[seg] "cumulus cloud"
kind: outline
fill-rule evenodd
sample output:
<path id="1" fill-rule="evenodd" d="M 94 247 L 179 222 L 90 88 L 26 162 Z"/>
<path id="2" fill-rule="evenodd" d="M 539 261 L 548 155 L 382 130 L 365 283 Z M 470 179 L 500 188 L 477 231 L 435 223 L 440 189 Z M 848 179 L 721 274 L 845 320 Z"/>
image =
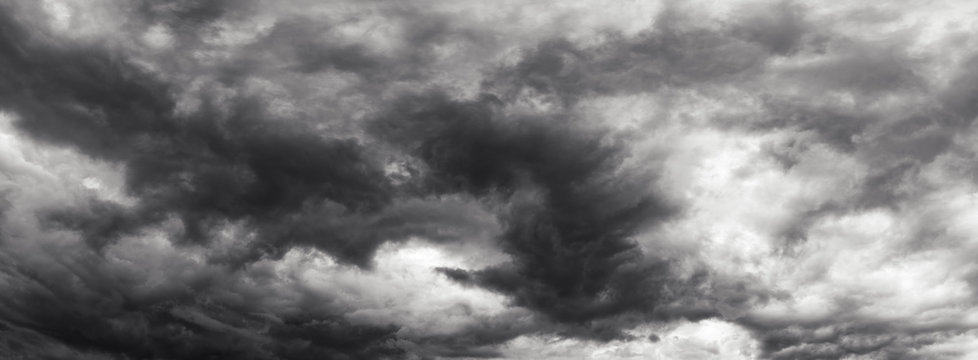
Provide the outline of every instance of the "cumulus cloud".
<path id="1" fill-rule="evenodd" d="M 582 0 L 549 5 L 516 1 L 439 3 L 272 1 L 8 1 L 0 1 L 0 293 L 0 357 L 32 359 L 211 359 L 663 358 L 668 359 L 964 358 L 976 354 L 976 287 L 975 166 L 978 101 L 975 5 L 954 0 L 926 6 L 898 0 L 872 6 L 795 1 L 601 3 Z"/>

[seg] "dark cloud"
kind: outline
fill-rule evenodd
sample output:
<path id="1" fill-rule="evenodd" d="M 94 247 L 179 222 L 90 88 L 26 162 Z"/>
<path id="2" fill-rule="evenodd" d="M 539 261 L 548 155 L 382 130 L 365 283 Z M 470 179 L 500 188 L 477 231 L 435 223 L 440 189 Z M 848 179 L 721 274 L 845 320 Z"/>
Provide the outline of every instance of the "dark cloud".
<path id="1" fill-rule="evenodd" d="M 902 328 L 896 324 L 889 324 L 870 320 L 862 321 L 855 319 L 824 322 L 794 322 L 790 325 L 781 321 L 768 322 L 757 319 L 745 319 L 742 323 L 759 333 L 763 349 L 770 359 L 825 359 L 864 355 L 890 359 L 915 359 L 927 357 L 916 350 L 928 345 L 937 343 L 950 337 L 964 333 L 964 328 L 950 324 L 940 324 L 932 327 Z"/>
<path id="2" fill-rule="evenodd" d="M 194 246 L 211 244 L 218 226 L 241 221 L 260 236 L 244 253 L 210 260 L 239 267 L 266 256 L 279 257 L 293 246 L 312 246 L 335 254 L 338 260 L 367 267 L 377 245 L 428 231 L 435 240 L 445 238 L 458 214 L 440 215 L 437 206 L 391 205 L 395 191 L 376 159 L 355 139 L 331 137 L 307 122 L 275 123 L 258 104 L 261 99 L 243 98 L 228 102 L 204 96 L 201 112 L 179 116 L 173 97 L 177 87 L 139 69 L 108 49 L 46 43 L 13 17 L 18 11 L 5 11 L 0 20 L 1 107 L 17 115 L 16 126 L 26 135 L 125 166 L 125 191 L 139 201 L 132 208 L 95 199 L 73 207 L 51 209 L 40 214 L 44 228 L 73 230 L 92 248 L 100 251 L 125 236 L 140 236 L 174 218 L 182 229 L 172 235 L 178 245 Z M 211 298 L 229 278 L 204 276 L 172 290 L 142 295 L 100 264 L 105 257 L 81 254 L 82 264 L 66 257 L 68 272 L 35 273 L 33 268 L 5 267 L 4 272 L 19 290 L 5 295 L 0 315 L 19 334 L 3 346 L 4 357 L 20 354 L 42 354 L 56 343 L 69 347 L 53 357 L 106 356 L 110 358 L 375 359 L 402 356 L 395 342 L 398 328 L 351 324 L 337 313 L 302 309 L 286 317 L 267 317 L 258 298 L 232 303 Z M 182 20 L 208 21 L 220 16 L 223 7 L 216 3 L 176 4 L 165 12 Z"/>
<path id="3" fill-rule="evenodd" d="M 141 200 L 136 209 L 119 209 L 98 202 L 88 209 L 54 211 L 50 220 L 80 230 L 87 240 L 100 247 L 119 235 L 174 215 L 182 221 L 184 242 L 206 243 L 212 227 L 223 221 L 245 220 L 261 229 L 281 227 L 296 215 L 310 212 L 328 216 L 375 212 L 391 200 L 392 191 L 377 161 L 371 159 L 355 139 L 332 138 L 303 122 L 280 124 L 267 120 L 253 98 L 240 99 L 229 105 L 227 113 L 217 109 L 213 99 L 203 99 L 206 110 L 187 116 L 175 115 L 171 86 L 156 80 L 100 49 L 51 48 L 24 35 L 20 26 L 9 20 L 4 22 L 3 60 L 5 69 L 4 106 L 19 115 L 18 127 L 34 137 L 74 147 L 89 155 L 125 163 L 127 191 Z M 349 249 L 340 258 L 364 265 L 370 249 Z M 265 240 L 274 247 L 292 240 L 278 238 Z M 345 245 L 375 247 L 380 241 Z"/>
<path id="4" fill-rule="evenodd" d="M 612 32 L 602 34 L 606 39 L 595 45 L 583 46 L 566 39 L 550 39 L 526 50 L 515 66 L 500 68 L 484 82 L 484 87 L 500 94 L 504 100 L 512 100 L 528 94 L 545 96 L 547 101 L 562 105 L 570 105 L 587 96 L 604 96 L 648 92 L 664 87 L 692 87 L 700 85 L 741 81 L 760 70 L 769 58 L 801 46 L 800 39 L 807 29 L 795 17 L 798 10 L 786 5 L 774 14 L 775 20 L 763 15 L 763 21 L 751 18 L 717 29 L 706 28 L 678 9 L 668 9 L 658 16 L 656 25 L 634 36 L 626 36 Z"/>
<path id="5" fill-rule="evenodd" d="M 125 191 L 139 200 L 133 209 L 98 201 L 44 213 L 45 224 L 74 231 L 97 251 L 125 236 L 142 236 L 141 230 L 175 218 L 181 226 L 174 239 L 181 245 L 208 245 L 220 225 L 242 222 L 259 236 L 245 250 L 209 259 L 236 268 L 262 258 L 278 258 L 295 245 L 321 248 L 343 262 L 369 267 L 374 251 L 384 242 L 422 235 L 439 242 L 459 237 L 449 229 L 466 224 L 444 212 L 397 199 L 404 194 L 429 198 L 468 193 L 503 205 L 499 216 L 504 229 L 497 241 L 512 261 L 475 271 L 440 269 L 450 278 L 507 295 L 515 305 L 541 313 L 564 336 L 609 340 L 626 338 L 617 319 L 634 314 L 663 319 L 712 316 L 713 312 L 696 305 L 686 310 L 675 302 L 690 294 L 667 258 L 641 250 L 633 236 L 677 215 L 678 208 L 648 188 L 656 174 L 627 172 L 620 165 L 629 155 L 623 142 L 610 134 L 587 126 L 570 111 L 556 116 L 507 116 L 502 108 L 524 87 L 556 95 L 568 104 L 590 93 L 613 93 L 624 79 L 636 90 L 649 87 L 645 83 L 711 80 L 750 68 L 763 58 L 750 43 L 699 29 L 687 34 L 669 28 L 631 38 L 616 37 L 598 48 L 585 49 L 563 39 L 541 43 L 512 68 L 495 72 L 486 89 L 501 87 L 502 97 L 487 95 L 475 101 L 456 101 L 439 92 L 405 96 L 387 107 L 371 125 L 370 134 L 419 159 L 421 167 L 399 187 L 383 171 L 383 163 L 359 139 L 336 137 L 316 129 L 313 119 L 272 119 L 257 97 L 220 98 L 202 93 L 198 112 L 180 115 L 173 96 L 181 89 L 135 67 L 108 49 L 50 45 L 26 35 L 24 27 L 8 17 L 3 23 L 3 63 L 9 83 L 1 89 L 5 107 L 18 115 L 17 127 L 30 136 L 74 148 L 87 155 L 125 164 Z M 105 281 L 92 274 L 88 298 L 74 301 L 80 304 L 117 293 L 118 302 L 103 312 L 62 304 L 33 292 L 21 295 L 56 308 L 43 314 L 24 309 L 24 325 L 81 350 L 117 352 L 137 357 L 275 356 L 300 357 L 304 354 L 365 356 L 380 354 L 397 329 L 357 327 L 309 315 L 268 325 L 244 308 L 228 309 L 226 303 L 200 307 L 192 293 L 158 294 L 133 304 L 123 288 L 103 288 Z M 366 80 L 384 81 L 398 77 L 378 74 L 399 66 L 413 71 L 428 58 L 422 50 L 390 58 L 358 44 L 288 42 L 301 72 L 338 71 L 359 74 Z M 432 341 L 442 355 L 491 356 L 494 350 L 479 350 L 534 330 L 497 330 L 475 327 L 460 337 Z M 191 22 L 209 22 L 223 15 L 225 5 L 189 3 L 147 8 L 148 16 Z M 298 21 L 275 26 L 266 39 L 311 39 L 328 27 Z M 406 38 L 419 45 L 444 40 L 447 22 L 410 22 Z M 248 60 L 224 73 L 221 83 L 240 87 L 237 75 L 247 71 Z M 202 279 L 197 292 L 208 290 L 218 279 Z M 263 323 L 271 327 L 260 336 L 253 329 Z M 81 332 L 78 324 L 92 323 L 91 331 Z M 112 326 L 142 326 L 142 332 Z M 275 344 L 244 340 L 257 336 Z M 55 318 L 69 319 L 65 325 L 53 325 Z M 208 338 L 199 345 L 188 336 Z"/>
<path id="6" fill-rule="evenodd" d="M 746 7 L 742 9 L 738 9 L 740 13 L 746 14 L 743 19 L 738 19 L 733 31 L 740 36 L 763 45 L 771 52 L 783 55 L 789 55 L 801 48 L 805 37 L 812 31 L 812 26 L 804 18 L 804 10 L 797 4 L 787 1 L 783 1 L 773 6 L 769 5 L 759 6 L 755 8 Z"/>
<path id="7" fill-rule="evenodd" d="M 312 18 L 298 17 L 276 23 L 261 40 L 246 47 L 246 51 L 240 54 L 242 60 L 228 66 L 235 67 L 271 55 L 277 59 L 270 67 L 282 67 L 283 62 L 289 69 L 303 74 L 332 73 L 354 74 L 361 81 L 357 86 L 360 91 L 381 92 L 393 82 L 428 81 L 438 73 L 434 66 L 439 60 L 438 51 L 447 45 L 458 48 L 459 53 L 453 56 L 463 56 L 467 53 L 478 54 L 493 46 L 492 39 L 438 13 L 430 13 L 407 7 L 395 7 L 391 9 L 378 9 L 373 16 L 386 15 L 391 23 L 384 25 L 401 29 L 388 40 L 393 43 L 383 47 L 367 43 L 358 38 L 350 39 L 342 35 L 340 28 L 348 23 L 358 21 L 357 16 L 349 19 L 340 17 L 331 21 Z"/>
<path id="8" fill-rule="evenodd" d="M 956 125 L 969 124 L 973 122 L 978 114 L 978 88 L 975 84 L 976 71 L 975 70 L 978 66 L 978 55 L 971 54 L 952 74 L 952 79 L 946 88 L 940 96 L 942 106 L 950 115 L 944 120 L 947 124 Z"/>
<path id="9" fill-rule="evenodd" d="M 380 135 L 391 139 L 423 160 L 428 169 L 423 180 L 430 192 L 463 192 L 502 197 L 510 204 L 501 218 L 505 229 L 499 240 L 503 249 L 513 257 L 513 261 L 477 271 L 443 268 L 441 272 L 458 282 L 481 286 L 510 296 L 514 304 L 541 312 L 558 322 L 583 324 L 593 320 L 634 312 L 651 313 L 658 305 L 674 300 L 668 286 L 685 286 L 675 279 L 667 260 L 654 260 L 655 254 L 643 254 L 632 237 L 638 232 L 677 214 L 675 206 L 649 192 L 647 175 L 624 173 L 618 169 L 627 154 L 614 139 L 600 132 L 579 128 L 570 117 L 515 118 L 506 116 L 493 95 L 474 102 L 453 101 L 440 93 L 405 98 L 378 120 L 375 129 Z"/>
<path id="10" fill-rule="evenodd" d="M 79 231 L 81 236 L 92 249 L 100 250 L 110 244 L 120 236 L 129 235 L 135 235 L 141 227 L 146 225 L 147 220 L 139 217 L 130 210 L 116 203 L 93 199 L 89 199 L 88 204 L 79 208 L 69 208 L 53 209 L 44 216 L 45 224 L 54 228 L 61 228 Z"/>
<path id="11" fill-rule="evenodd" d="M 519 336 L 540 330 L 508 322 L 504 319 L 485 319 L 475 326 L 471 326 L 449 335 L 443 335 L 429 336 L 414 340 L 417 344 L 425 346 L 423 352 L 436 356 L 450 358 L 496 358 L 503 357 L 502 353 L 494 348 L 497 345 L 513 339 Z"/>
<path id="12" fill-rule="evenodd" d="M 873 96 L 880 92 L 895 91 L 905 91 L 923 86 L 923 80 L 914 73 L 915 61 L 897 49 L 877 48 L 868 48 L 860 44 L 846 44 L 840 40 L 843 44 L 831 44 L 842 47 L 851 47 L 855 49 L 835 49 L 831 47 L 825 50 L 829 54 L 819 61 L 796 68 L 788 69 L 783 75 L 805 80 L 804 84 L 816 89 L 849 90 L 860 96 Z"/>
<path id="13" fill-rule="evenodd" d="M 13 136 L 121 170 L 119 195 L 92 181 L 46 200 L 3 193 L 26 193 L 30 177 L 0 176 L 0 357 L 68 359 L 291 359 L 506 358 L 505 344 L 537 335 L 604 344 L 674 345 L 667 326 L 651 334 L 632 331 L 648 324 L 681 323 L 695 327 L 724 321 L 749 330 L 765 359 L 838 358 L 859 355 L 887 358 L 927 358 L 922 349 L 968 333 L 968 324 L 914 319 L 890 319 L 858 311 L 873 302 L 846 294 L 820 294 L 841 309 L 826 315 L 765 316 L 763 311 L 797 306 L 800 287 L 832 288 L 822 268 L 815 275 L 771 274 L 794 267 L 829 267 L 821 242 L 811 230 L 825 221 L 873 211 L 907 219 L 917 238 L 966 237 L 957 223 L 916 224 L 938 216 L 929 193 L 946 186 L 948 173 L 969 175 L 967 134 L 977 116 L 974 54 L 958 54 L 938 80 L 929 78 L 938 57 L 918 55 L 902 38 L 868 41 L 794 2 L 735 7 L 722 22 L 670 2 L 644 31 L 602 30 L 540 35 L 521 24 L 495 30 L 492 18 L 434 5 L 432 10 L 382 2 L 311 9 L 275 9 L 280 17 L 262 18 L 272 5 L 258 1 L 144 1 L 122 6 L 114 33 L 70 39 L 43 24 L 52 10 L 80 25 L 87 10 L 76 6 L 59 10 L 25 2 L 0 3 L 0 111 L 12 120 Z M 768 176 L 788 182 L 811 175 L 822 194 L 808 194 L 799 181 L 784 186 L 786 200 L 748 215 L 731 193 L 758 194 L 756 189 L 713 188 L 685 178 L 715 165 L 721 175 L 729 159 L 707 166 L 704 156 L 726 145 L 697 143 L 700 133 L 763 138 L 759 155 L 778 164 Z M 462 295 L 404 305 L 399 298 L 369 309 L 369 276 L 390 276 L 410 289 L 413 274 L 386 274 L 377 254 L 404 256 L 415 267 L 427 267 L 453 289 L 503 298 L 502 309 L 487 316 Z M 646 115 L 642 106 L 598 116 L 606 98 L 670 105 Z M 434 307 L 459 322 L 419 319 L 431 312 L 378 313 L 377 308 Z M 720 183 L 741 184 L 766 164 L 748 164 Z M 397 252 L 418 242 L 441 251 L 434 255 Z M 747 107 L 747 114 L 713 116 L 709 107 Z M 886 251 L 914 251 L 889 238 Z M 151 29 L 164 39 L 157 44 L 140 36 Z M 823 163 L 846 158 L 831 175 Z M 731 207 L 723 211 L 702 208 L 702 203 Z M 496 247 L 503 255 L 473 253 Z M 513 13 L 504 22 L 529 21 Z M 730 230 L 711 223 L 738 223 Z"/>
<path id="14" fill-rule="evenodd" d="M 244 8 L 249 2 L 236 2 L 224 0 L 179 0 L 163 3 L 148 1 L 139 1 L 137 7 L 142 12 L 151 19 L 171 23 L 179 22 L 191 24 L 198 24 L 210 22 L 220 18 L 230 11 Z"/>
<path id="15" fill-rule="evenodd" d="M 337 71 L 358 74 L 375 81 L 381 81 L 388 77 L 403 75 L 398 73 L 395 69 L 410 71 L 421 69 L 421 64 L 399 63 L 401 59 L 392 54 L 384 54 L 360 43 L 336 44 L 336 39 L 332 39 L 332 24 L 305 18 L 301 18 L 290 21 L 278 23 L 261 42 L 251 45 L 255 51 L 274 49 L 276 53 L 290 54 L 294 62 L 294 69 L 299 72 L 310 73 L 328 71 Z"/>
<path id="16" fill-rule="evenodd" d="M 196 287 L 191 292 L 159 294 L 152 300 L 140 297 L 121 282 L 124 276 L 87 264 L 70 264 L 75 273 L 66 273 L 50 269 L 42 274 L 21 272 L 11 275 L 10 269 L 5 269 L 6 279 L 19 285 L 0 304 L 0 312 L 5 320 L 4 331 L 13 334 L 0 349 L 5 357 L 49 352 L 56 348 L 51 343 L 68 346 L 52 358 L 77 358 L 87 354 L 92 356 L 103 355 L 107 358 L 173 358 L 190 359 L 233 358 L 252 359 L 309 358 L 372 359 L 397 357 L 401 352 L 394 342 L 397 327 L 368 326 L 352 324 L 335 315 L 320 314 L 314 309 L 306 309 L 291 318 L 262 313 L 268 310 L 258 308 L 260 299 L 237 299 L 220 296 L 224 286 L 233 279 L 220 277 L 186 285 Z"/>

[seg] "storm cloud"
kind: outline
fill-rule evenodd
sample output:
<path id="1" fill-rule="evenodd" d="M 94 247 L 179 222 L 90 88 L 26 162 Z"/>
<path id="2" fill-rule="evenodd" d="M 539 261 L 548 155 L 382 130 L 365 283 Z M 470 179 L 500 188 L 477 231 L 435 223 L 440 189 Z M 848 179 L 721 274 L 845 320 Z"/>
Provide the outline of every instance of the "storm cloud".
<path id="1" fill-rule="evenodd" d="M 976 308 L 975 145 L 978 96 L 975 5 L 949 1 L 931 6 L 895 1 L 869 6 L 797 1 L 703 3 L 479 2 L 145 1 L 0 0 L 0 294 L 0 357 L 19 359 L 374 359 L 519 358 L 702 359 L 966 358 L 978 352 Z"/>

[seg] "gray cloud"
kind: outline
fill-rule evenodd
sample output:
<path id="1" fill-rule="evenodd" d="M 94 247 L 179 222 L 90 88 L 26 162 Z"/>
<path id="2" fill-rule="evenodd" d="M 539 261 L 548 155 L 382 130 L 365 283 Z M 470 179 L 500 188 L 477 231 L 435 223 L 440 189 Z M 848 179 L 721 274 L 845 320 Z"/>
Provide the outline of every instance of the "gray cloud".
<path id="1" fill-rule="evenodd" d="M 910 36 L 921 24 L 896 14 L 791 1 L 704 9 L 668 1 L 653 15 L 603 6 L 524 10 L 505 3 L 490 11 L 473 3 L 431 4 L 430 9 L 385 2 L 327 4 L 209 1 L 117 4 L 107 0 L 90 4 L 3 2 L 0 6 L 0 114 L 2 130 L 0 193 L 0 355 L 13 358 L 106 359 L 506 358 L 533 351 L 548 357 L 678 358 L 711 353 L 721 358 L 949 358 L 969 356 L 975 276 L 971 199 L 974 188 L 975 55 L 966 49 L 973 39 L 946 29 Z"/>

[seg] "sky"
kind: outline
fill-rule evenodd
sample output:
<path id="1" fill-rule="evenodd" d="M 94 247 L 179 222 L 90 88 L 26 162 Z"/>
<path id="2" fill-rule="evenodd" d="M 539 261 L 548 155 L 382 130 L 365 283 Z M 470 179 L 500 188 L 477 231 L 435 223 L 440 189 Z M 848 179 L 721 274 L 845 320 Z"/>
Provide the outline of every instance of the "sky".
<path id="1" fill-rule="evenodd" d="M 180 359 L 978 359 L 978 22 L 978 2 L 893 0 L 880 2 L 770 1 L 618 1 L 142 0 L 0 0 L 0 359 Z"/>

